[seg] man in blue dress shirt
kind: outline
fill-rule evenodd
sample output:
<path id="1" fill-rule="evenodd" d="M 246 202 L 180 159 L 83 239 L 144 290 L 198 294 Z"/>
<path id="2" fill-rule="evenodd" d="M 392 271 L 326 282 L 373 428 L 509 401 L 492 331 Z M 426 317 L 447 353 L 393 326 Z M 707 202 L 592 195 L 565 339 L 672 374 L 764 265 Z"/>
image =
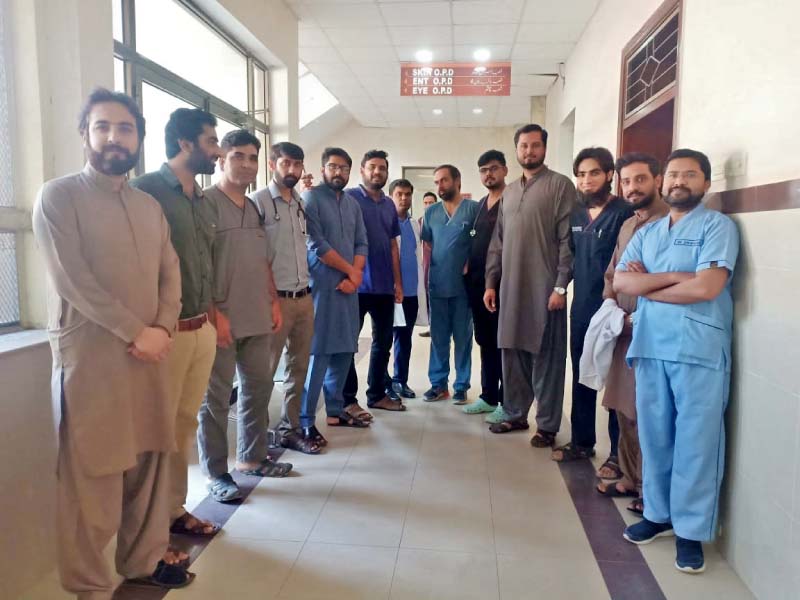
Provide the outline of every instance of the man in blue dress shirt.
<path id="1" fill-rule="evenodd" d="M 466 404 L 471 374 L 471 357 L 473 326 L 470 307 L 463 276 L 468 258 L 478 210 L 478 202 L 462 198 L 460 171 L 453 165 L 443 165 L 434 170 L 434 182 L 442 202 L 429 207 L 425 212 L 421 239 L 431 246 L 431 256 L 429 286 L 431 322 L 431 351 L 429 363 L 429 376 L 431 387 L 424 395 L 424 400 L 430 402 L 449 397 L 448 382 L 450 371 L 450 339 L 454 341 L 456 375 L 454 386 L 455 394 L 453 398 L 456 404 Z"/>
<path id="2" fill-rule="evenodd" d="M 352 164 L 350 156 L 342 148 L 326 148 L 322 155 L 322 183 L 304 193 L 308 240 L 308 259 L 315 318 L 309 368 L 304 388 L 300 414 L 301 436 L 323 447 L 327 442 L 315 426 L 315 417 L 320 391 L 324 389 L 329 426 L 367 427 L 368 422 L 344 412 L 342 392 L 353 355 L 356 351 L 359 328 L 358 288 L 362 282 L 368 247 L 367 237 L 361 210 L 357 201 L 344 191 Z"/>
<path id="3" fill-rule="evenodd" d="M 701 542 L 713 540 L 718 516 L 718 501 L 724 463 L 724 415 L 729 393 L 733 304 L 730 285 L 739 249 L 739 232 L 731 219 L 700 204 L 710 185 L 711 164 L 705 154 L 684 148 L 673 152 L 667 160 L 663 183 L 664 200 L 670 205 L 670 214 L 640 229 L 627 246 L 614 277 L 614 290 L 640 297 L 634 320 L 633 338 L 627 357 L 636 372 L 636 402 L 643 463 L 644 520 L 625 529 L 624 538 L 633 543 L 645 544 L 660 536 L 676 534 L 676 569 L 695 574 L 705 569 Z"/>

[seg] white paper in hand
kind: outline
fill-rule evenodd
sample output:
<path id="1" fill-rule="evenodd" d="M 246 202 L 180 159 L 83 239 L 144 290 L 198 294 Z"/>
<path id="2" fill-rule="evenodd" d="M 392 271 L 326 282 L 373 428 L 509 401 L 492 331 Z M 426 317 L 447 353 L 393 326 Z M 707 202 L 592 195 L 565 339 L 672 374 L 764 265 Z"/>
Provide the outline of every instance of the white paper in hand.
<path id="1" fill-rule="evenodd" d="M 406 322 L 402 303 L 394 303 L 394 320 L 393 327 L 404 327 L 407 325 Z"/>

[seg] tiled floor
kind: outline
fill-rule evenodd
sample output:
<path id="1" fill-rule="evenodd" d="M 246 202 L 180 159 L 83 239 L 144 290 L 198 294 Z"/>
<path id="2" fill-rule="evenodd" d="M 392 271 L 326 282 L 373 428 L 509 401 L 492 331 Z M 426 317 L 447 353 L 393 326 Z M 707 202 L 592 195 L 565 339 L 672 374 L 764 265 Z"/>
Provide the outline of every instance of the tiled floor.
<path id="1" fill-rule="evenodd" d="M 611 596 L 564 478 L 547 451 L 530 448 L 530 433 L 497 436 L 488 432 L 482 416 L 466 416 L 448 401 L 428 405 L 418 400 L 408 401 L 409 411 L 400 415 L 377 411 L 375 424 L 368 430 L 324 429 L 330 443 L 327 453 L 314 457 L 287 451 L 283 458 L 294 463 L 296 475 L 280 480 L 264 480 L 230 519 L 221 534 L 206 548 L 192 566 L 198 577 L 189 588 L 171 592 L 167 598 L 326 600 L 452 600 L 606 599 Z M 642 548 L 645 561 L 635 565 L 622 559 L 608 563 L 604 572 L 632 581 L 649 567 L 666 598 L 683 600 L 701 598 L 749 599 L 753 597 L 713 547 L 706 548 L 708 572 L 694 578 L 674 570 L 674 545 L 667 539 Z M 411 384 L 420 395 L 426 388 L 427 340 L 415 337 Z M 52 573 L 25 600 L 66 599 Z M 205 497 L 203 480 L 196 467 L 192 468 L 190 506 Z M 478 394 L 478 355 L 475 351 L 472 398 Z M 590 522 L 591 531 L 603 531 L 604 520 Z M 607 445 L 598 447 L 598 462 L 607 454 Z M 631 522 L 621 500 L 616 507 Z M 272 401 L 271 412 L 275 419 L 279 402 Z M 605 535 L 616 540 L 616 526 Z M 359 372 L 363 374 L 367 360 L 360 361 Z M 605 431 L 605 422 L 598 421 L 598 431 Z M 565 429 L 558 440 L 568 438 Z"/>

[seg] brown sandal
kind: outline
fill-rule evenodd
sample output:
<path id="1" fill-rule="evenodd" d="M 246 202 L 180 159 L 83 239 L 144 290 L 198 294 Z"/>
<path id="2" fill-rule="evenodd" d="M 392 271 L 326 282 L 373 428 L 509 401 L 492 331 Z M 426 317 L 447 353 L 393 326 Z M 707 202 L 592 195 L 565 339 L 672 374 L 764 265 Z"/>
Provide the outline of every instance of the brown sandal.
<path id="1" fill-rule="evenodd" d="M 499 423 L 492 424 L 489 428 L 490 432 L 498 434 L 508 433 L 514 431 L 525 430 L 529 429 L 529 425 L 527 421 L 522 420 L 520 421 L 503 421 Z"/>
<path id="2" fill-rule="evenodd" d="M 197 518 L 186 511 L 182 516 L 177 518 L 172 524 L 170 528 L 170 533 L 206 537 L 212 537 L 220 531 L 220 526 L 210 522 Z M 194 520 L 196 525 L 190 526 L 188 524 L 190 520 Z M 211 527 L 211 531 L 205 531 Z"/>
<path id="3" fill-rule="evenodd" d="M 358 419 L 365 421 L 373 421 L 373 415 L 362 407 L 356 402 L 345 407 L 344 410 L 346 413 Z"/>
<path id="4" fill-rule="evenodd" d="M 556 433 L 542 430 L 538 430 L 531 439 L 530 442 L 531 446 L 538 448 L 543 448 L 554 447 L 556 440 Z"/>

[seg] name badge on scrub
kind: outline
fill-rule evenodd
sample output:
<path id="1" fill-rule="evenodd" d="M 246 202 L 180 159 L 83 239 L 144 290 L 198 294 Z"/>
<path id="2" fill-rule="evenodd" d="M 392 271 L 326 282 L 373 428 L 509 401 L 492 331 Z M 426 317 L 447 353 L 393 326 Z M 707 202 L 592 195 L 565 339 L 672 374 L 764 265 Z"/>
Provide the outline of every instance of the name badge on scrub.
<path id="1" fill-rule="evenodd" d="M 698 247 L 702 245 L 702 239 L 691 239 L 679 238 L 674 241 L 674 245 L 681 246 L 689 246 Z"/>

